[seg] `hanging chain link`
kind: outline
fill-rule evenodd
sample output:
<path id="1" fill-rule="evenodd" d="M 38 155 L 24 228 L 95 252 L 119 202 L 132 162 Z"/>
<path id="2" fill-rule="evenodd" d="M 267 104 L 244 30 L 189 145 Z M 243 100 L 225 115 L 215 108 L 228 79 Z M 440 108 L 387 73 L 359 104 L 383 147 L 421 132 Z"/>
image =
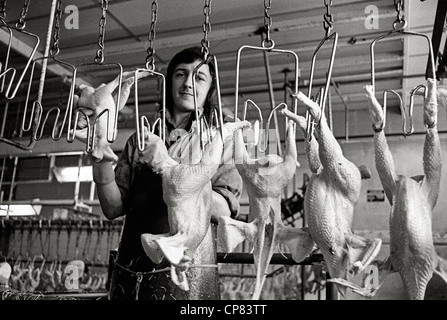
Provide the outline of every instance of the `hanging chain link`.
<path id="1" fill-rule="evenodd" d="M 149 44 L 147 50 L 146 64 L 146 68 L 151 70 L 155 70 L 155 54 L 154 43 L 156 35 L 156 27 L 158 8 L 158 4 L 156 0 L 152 1 L 151 10 L 151 19 L 150 30 L 148 36 L 148 42 Z"/>
<path id="2" fill-rule="evenodd" d="M 397 15 L 396 19 L 393 24 L 393 26 L 396 30 L 398 27 L 399 26 L 405 26 L 406 23 L 403 17 L 403 11 L 402 13 L 403 7 L 403 0 L 394 0 L 394 4 L 396 9 Z"/>
<path id="3" fill-rule="evenodd" d="M 210 42 L 208 39 L 208 36 L 211 31 L 211 25 L 209 19 L 211 12 L 211 0 L 205 0 L 205 4 L 203 10 L 203 11 L 205 18 L 203 25 L 202 23 L 202 28 L 204 33 L 204 37 L 201 41 L 202 47 L 202 53 L 204 56 L 205 61 L 208 57 L 209 52 Z"/>
<path id="4" fill-rule="evenodd" d="M 103 63 L 104 59 L 104 44 L 105 34 L 106 18 L 108 7 L 108 0 L 102 0 L 102 15 L 99 21 L 99 36 L 98 43 L 99 49 L 97 50 L 95 60 L 94 58 L 95 63 L 99 64 Z"/>
<path id="5" fill-rule="evenodd" d="M 332 0 L 327 1 L 325 0 L 324 1 L 324 3 L 326 7 L 326 12 L 324 15 L 324 19 L 323 26 L 327 37 L 329 36 L 330 32 L 333 28 L 333 21 L 334 23 L 333 17 L 330 11 L 330 7 L 332 4 Z"/>
<path id="6" fill-rule="evenodd" d="M 60 51 L 59 47 L 60 37 L 60 20 L 62 15 L 62 11 L 61 7 L 62 3 L 62 0 L 58 0 L 56 4 L 55 16 L 53 32 L 53 43 L 51 48 L 50 49 L 50 56 L 52 57 L 56 56 L 59 52 Z"/>
<path id="7" fill-rule="evenodd" d="M 29 7 L 30 3 L 30 0 L 25 0 L 24 3 L 24 5 L 20 14 L 20 17 L 16 24 L 16 27 L 19 29 L 24 29 L 26 24 L 25 19 L 28 12 Z"/>
<path id="8" fill-rule="evenodd" d="M 272 43 L 271 37 L 271 33 L 272 19 L 268 12 L 271 8 L 271 0 L 264 0 L 264 25 L 266 36 L 266 37 L 263 41 L 263 46 L 267 45 L 271 45 Z"/>
<path id="9" fill-rule="evenodd" d="M 0 20 L 1 18 L 4 22 L 6 19 L 6 0 L 1 0 L 0 5 Z"/>

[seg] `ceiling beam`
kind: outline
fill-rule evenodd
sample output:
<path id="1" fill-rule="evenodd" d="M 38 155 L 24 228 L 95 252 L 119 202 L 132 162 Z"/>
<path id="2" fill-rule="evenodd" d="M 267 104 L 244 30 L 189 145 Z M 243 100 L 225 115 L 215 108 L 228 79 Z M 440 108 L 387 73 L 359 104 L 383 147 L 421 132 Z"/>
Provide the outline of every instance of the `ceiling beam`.
<path id="1" fill-rule="evenodd" d="M 189 46 L 194 43 L 199 43 L 199 40 L 203 37 L 203 33 L 198 30 L 194 32 L 190 30 L 187 34 L 163 35 L 163 32 L 158 32 L 158 36 L 155 42 L 155 47 L 166 49 L 177 47 Z M 228 40 L 244 39 L 249 35 L 255 35 L 259 27 L 258 25 L 248 24 L 238 27 L 229 25 L 220 29 L 213 29 L 210 35 L 210 42 L 218 42 Z M 274 26 L 275 32 L 299 30 L 301 32 L 305 29 L 313 29 L 321 26 L 322 20 L 315 21 L 315 16 L 296 19 L 298 18 L 283 20 L 276 18 Z M 137 52 L 145 52 L 147 44 L 146 41 L 130 43 L 125 45 L 122 44 L 122 38 L 115 40 L 109 40 L 106 44 L 105 52 L 106 56 L 110 57 Z M 64 59 L 71 61 L 80 61 L 89 59 L 91 55 L 91 45 L 87 44 L 83 46 L 77 47 L 77 51 L 68 52 L 68 50 L 63 52 Z M 360 16 L 355 12 L 347 12 L 340 15 L 336 22 L 336 26 L 345 24 L 348 25 L 354 22 L 364 21 L 364 15 Z M 382 19 L 394 17 L 396 12 L 385 12 L 380 14 Z"/>

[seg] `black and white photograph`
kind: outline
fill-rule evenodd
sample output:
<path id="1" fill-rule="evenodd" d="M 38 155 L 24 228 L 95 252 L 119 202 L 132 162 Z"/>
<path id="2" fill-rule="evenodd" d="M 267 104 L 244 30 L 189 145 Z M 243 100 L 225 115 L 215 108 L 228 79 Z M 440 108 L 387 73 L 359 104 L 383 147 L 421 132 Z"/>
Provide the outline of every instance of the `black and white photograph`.
<path id="1" fill-rule="evenodd" d="M 48 308 L 86 302 L 89 308 L 116 310 L 112 301 L 141 301 L 146 314 L 152 306 L 168 317 L 274 317 L 282 311 L 295 312 L 305 300 L 318 312 L 320 300 L 369 301 L 447 300 L 447 79 L 447 1 L 441 0 L 85 0 L 0 0 L 0 305 L 9 305 L 14 312 L 27 308 L 24 300 L 38 300 Z"/>

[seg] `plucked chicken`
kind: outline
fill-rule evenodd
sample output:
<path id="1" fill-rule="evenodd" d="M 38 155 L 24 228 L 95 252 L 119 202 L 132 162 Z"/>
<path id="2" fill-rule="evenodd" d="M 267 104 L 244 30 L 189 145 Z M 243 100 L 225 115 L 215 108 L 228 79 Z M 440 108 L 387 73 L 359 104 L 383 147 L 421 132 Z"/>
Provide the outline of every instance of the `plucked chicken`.
<path id="1" fill-rule="evenodd" d="M 369 103 L 369 111 L 374 131 L 375 159 L 376 167 L 387 198 L 391 205 L 391 212 L 389 221 L 390 241 L 390 255 L 388 260 L 380 266 L 381 275 L 380 284 L 382 283 L 389 272 L 396 271 L 400 274 L 409 299 L 416 300 L 424 299 L 426 287 L 435 272 L 447 283 L 447 274 L 446 261 L 437 255 L 433 242 L 432 233 L 432 214 L 438 198 L 440 186 L 442 162 L 441 146 L 437 129 L 437 118 L 438 110 L 436 81 L 432 79 L 427 79 L 427 87 L 428 93 L 425 99 L 423 117 L 426 128 L 426 133 L 423 154 L 423 163 L 424 175 L 406 177 L 395 172 L 394 162 L 382 129 L 385 117 L 383 109 L 377 100 L 372 86 L 368 85 L 364 87 Z M 356 288 L 356 292 L 368 296 L 373 296 L 379 287 L 372 292 L 364 289 Z"/>
<path id="2" fill-rule="evenodd" d="M 146 253 L 153 262 L 159 264 L 165 256 L 171 264 L 171 280 L 182 289 L 188 292 L 189 286 L 185 274 L 197 249 L 205 236 L 210 226 L 212 194 L 211 178 L 216 172 L 221 162 L 223 151 L 223 142 L 237 130 L 249 126 L 249 122 L 228 122 L 223 125 L 223 140 L 218 131 L 210 143 L 205 146 L 199 163 L 193 164 L 181 164 L 174 160 L 169 154 L 162 140 L 157 136 L 148 132 L 148 139 L 156 139 L 162 151 L 162 155 L 150 159 L 147 164 L 151 167 L 153 171 L 161 175 L 163 188 L 163 198 L 167 206 L 170 230 L 169 234 L 152 234 L 146 233 L 141 235 L 141 242 Z"/>
<path id="3" fill-rule="evenodd" d="M 236 166 L 243 180 L 249 199 L 249 223 L 244 222 L 225 217 L 221 217 L 218 223 L 218 229 L 217 233 L 220 244 L 225 252 L 232 252 L 236 246 L 246 239 L 254 245 L 253 252 L 256 273 L 256 279 L 251 300 L 259 300 L 272 255 L 282 242 L 289 249 L 293 259 L 297 262 L 304 260 L 315 248 L 315 244 L 306 228 L 296 228 L 283 225 L 281 217 L 281 194 L 293 177 L 297 167 L 297 154 L 295 138 L 295 124 L 288 120 L 287 141 L 284 159 L 274 153 L 255 160 L 250 158 L 244 143 L 242 132 L 238 132 L 235 141 Z"/>
<path id="4" fill-rule="evenodd" d="M 312 175 L 306 189 L 304 200 L 305 217 L 312 237 L 323 254 L 326 266 L 333 281 L 337 283 L 338 291 L 344 295 L 346 290 L 345 286 L 340 284 L 336 279 L 346 280 L 349 273 L 354 274 L 360 272 L 371 263 L 381 248 L 381 239 L 366 239 L 352 232 L 351 228 L 355 206 L 359 200 L 361 184 L 361 180 L 370 178 L 370 171 L 364 166 L 359 167 L 344 157 L 342 150 L 329 128 L 325 116 L 321 111 L 320 106 L 307 97 L 300 91 L 296 97 L 305 104 L 313 118 L 317 119 L 314 136 L 310 139 L 306 139 L 306 151 Z M 294 120 L 306 136 L 306 121 L 304 117 L 292 113 L 285 109 L 284 114 Z"/>
<path id="5" fill-rule="evenodd" d="M 96 88 L 82 84 L 78 86 L 73 99 L 73 104 L 77 110 L 81 111 L 79 117 L 76 129 L 75 137 L 80 141 L 87 143 L 93 134 L 93 144 L 92 157 L 97 161 L 101 161 L 104 157 L 109 160 L 118 161 L 118 157 L 113 151 L 108 140 L 113 129 L 115 116 L 115 102 L 117 98 L 116 88 L 121 85 L 120 99 L 117 111 L 121 111 L 125 105 L 129 96 L 131 88 L 135 81 L 134 72 L 123 72 L 121 82 L 119 76 L 112 81 L 106 84 L 102 84 Z M 138 77 L 142 78 L 150 75 L 146 72 L 140 72 Z"/>

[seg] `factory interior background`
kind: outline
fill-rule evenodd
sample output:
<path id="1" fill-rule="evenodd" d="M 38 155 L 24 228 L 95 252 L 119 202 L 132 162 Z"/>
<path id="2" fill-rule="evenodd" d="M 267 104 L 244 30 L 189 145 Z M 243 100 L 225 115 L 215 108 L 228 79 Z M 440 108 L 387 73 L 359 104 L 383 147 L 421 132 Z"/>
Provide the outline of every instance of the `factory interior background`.
<path id="1" fill-rule="evenodd" d="M 102 45 L 105 65 L 94 63 L 100 37 L 101 1 L 91 0 L 62 1 L 57 59 L 46 59 L 54 42 L 54 13 L 56 1 L 31 0 L 25 17 L 26 25 L 20 32 L 0 25 L 0 62 L 16 69 L 16 81 L 7 93 L 6 75 L 2 77 L 0 105 L 0 254 L 17 270 L 29 270 L 31 282 L 21 277 L 17 289 L 30 294 L 44 292 L 47 298 L 61 295 L 100 299 L 107 296 L 110 263 L 119 242 L 123 219 L 107 220 L 102 214 L 92 176 L 92 165 L 86 144 L 76 139 L 70 139 L 65 131 L 55 135 L 53 127 L 57 125 L 56 111 L 64 114 L 74 69 L 79 65 L 89 64 L 78 72 L 76 82 L 98 86 L 115 78 L 117 63 L 125 70 L 144 68 L 146 64 L 152 0 L 109 0 Z M 262 47 L 265 34 L 265 0 L 213 0 L 211 8 L 208 39 L 210 51 L 218 60 L 222 106 L 230 115 L 248 99 L 255 100 L 266 120 L 271 108 L 284 101 L 291 108 L 296 87 L 306 93 L 312 79 L 314 91 L 325 86 L 330 69 L 326 115 L 333 133 L 347 158 L 356 164 L 370 167 L 372 178 L 362 181 L 360 200 L 356 206 L 352 228 L 354 233 L 370 238 L 382 238 L 383 245 L 376 259 L 385 259 L 389 254 L 389 222 L 390 210 L 374 162 L 374 137 L 363 87 L 374 79 L 377 93 L 391 88 L 401 96 L 404 104 L 408 106 L 413 87 L 423 83 L 431 71 L 429 46 L 425 38 L 398 33 L 389 35 L 375 46 L 375 70 L 372 74 L 370 46 L 373 40 L 391 31 L 397 15 L 395 0 L 369 1 L 345 0 L 321 1 L 273 0 L 268 12 L 271 19 L 270 37 L 276 47 L 287 53 L 243 50 L 238 61 L 238 50 L 244 46 Z M 278 300 L 373 299 L 407 299 L 399 274 L 390 275 L 373 298 L 365 298 L 348 289 L 345 296 L 328 294 L 325 269 L 319 262 L 300 265 L 279 259 L 281 263 L 271 263 L 264 287 L 264 299 Z M 158 2 L 156 35 L 152 40 L 155 70 L 165 74 L 168 62 L 177 51 L 189 45 L 200 45 L 204 35 L 204 0 L 163 0 Z M 389 95 L 387 102 L 387 124 L 385 130 L 398 173 L 409 176 L 421 174 L 425 131 L 421 95 L 414 96 L 413 132 L 405 135 L 398 95 Z M 407 24 L 405 30 L 425 35 L 432 43 L 438 87 L 447 89 L 445 68 L 447 64 L 445 21 L 447 6 L 442 0 L 405 1 L 401 13 Z M 128 137 L 135 131 L 137 114 L 150 117 L 157 110 L 161 91 L 156 79 L 149 79 L 139 91 L 139 96 L 132 95 L 117 118 L 117 135 L 112 147 L 119 156 Z M 282 218 L 285 225 L 305 226 L 303 198 L 311 172 L 306 158 L 303 135 L 297 130 L 296 139 L 299 165 L 282 198 Z M 222 299 L 243 300 L 248 298 L 255 278 L 253 263 L 241 260 L 225 263 L 225 253 L 218 252 Z M 443 169 L 440 195 L 432 216 L 433 238 L 438 256 L 447 257 L 447 171 Z M 83 260 L 88 270 L 79 286 L 70 290 L 54 283 L 54 276 L 72 260 Z M 425 299 L 447 299 L 447 285 L 435 274 L 427 287 Z M 7 1 L 3 21 L 14 26 L 23 12 L 23 1 Z M 443 158 L 447 160 L 447 111 L 439 106 L 438 125 Z M 275 131 L 280 151 L 284 148 L 285 127 L 281 117 L 275 118 L 269 124 Z M 322 43 L 327 31 L 324 22 L 329 13 L 333 20 L 330 31 L 339 34 L 335 48 L 331 40 Z M 240 202 L 240 219 L 246 221 L 249 210 L 247 194 L 244 189 Z M 36 100 L 42 108 L 39 131 L 34 133 Z M 235 251 L 249 254 L 251 245 L 245 241 Z M 253 122 L 258 117 L 256 109 L 247 111 L 246 119 Z M 317 60 L 313 70 L 312 58 L 317 53 Z M 298 108 L 298 114 L 304 114 L 304 109 Z M 329 61 L 334 56 L 332 69 Z"/>

